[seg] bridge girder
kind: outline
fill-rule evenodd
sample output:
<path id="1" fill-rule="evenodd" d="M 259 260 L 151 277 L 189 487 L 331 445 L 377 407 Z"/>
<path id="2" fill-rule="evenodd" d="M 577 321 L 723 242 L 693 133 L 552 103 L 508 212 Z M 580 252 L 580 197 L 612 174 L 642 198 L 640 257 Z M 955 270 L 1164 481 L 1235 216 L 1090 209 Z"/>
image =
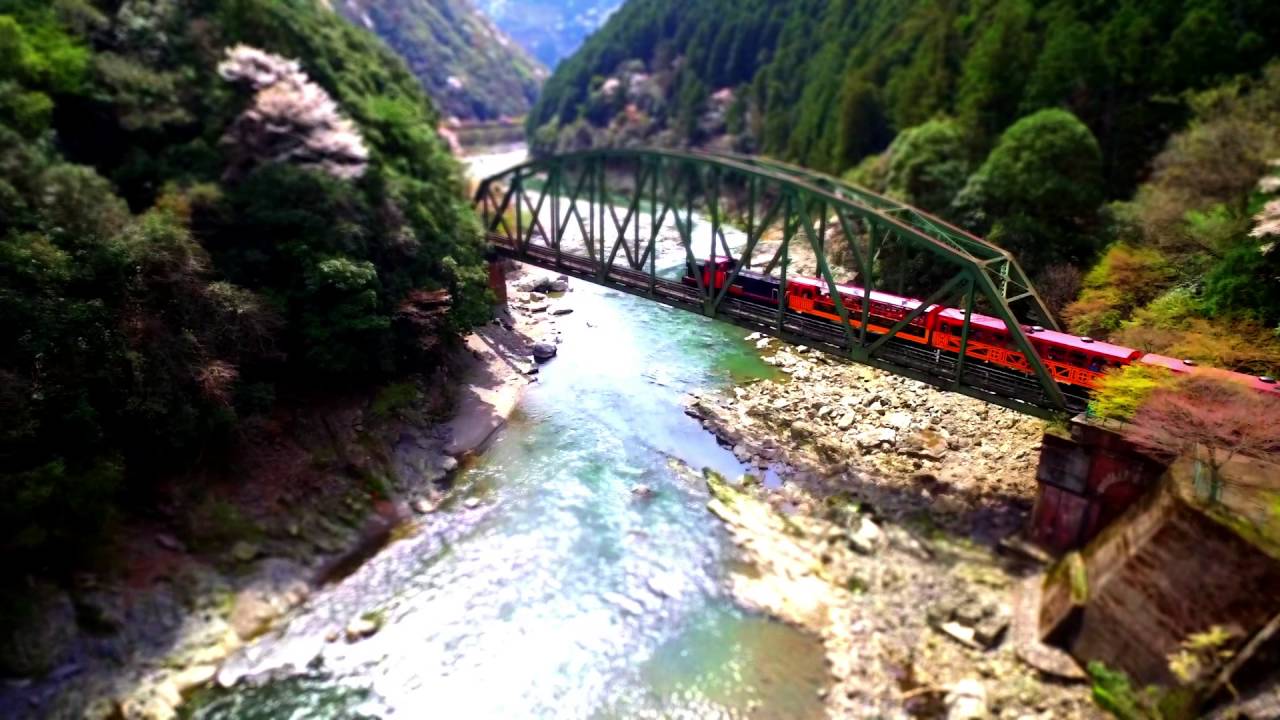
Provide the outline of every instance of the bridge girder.
<path id="1" fill-rule="evenodd" d="M 558 269 L 707 315 L 752 327 L 765 326 L 765 317 L 727 296 L 727 288 L 758 259 L 753 255 L 770 230 L 780 225 L 778 246 L 762 271 L 777 274 L 784 289 L 794 242 L 810 252 L 840 319 L 839 330 L 805 325 L 780 302 L 767 324 L 775 335 L 810 344 L 825 333 L 829 352 L 1036 414 L 1067 410 L 1066 398 L 1030 342 L 1011 305 L 1022 300 L 1043 326 L 1055 323 L 1021 268 L 1007 252 L 925 213 L 831 177 L 768 159 L 655 149 L 595 149 L 534 159 L 482 180 L 473 197 L 490 241 L 516 259 Z M 992 377 L 992 370 L 967 359 L 972 316 L 977 307 L 1002 320 L 1030 369 L 1038 397 L 1002 397 L 972 378 Z M 726 256 L 736 261 L 730 279 L 718 290 L 704 285 L 701 275 L 684 296 L 658 273 L 658 238 L 671 220 L 688 264 L 697 259 L 694 243 L 695 216 L 711 224 L 706 256 Z M 964 309 L 959 353 L 941 375 L 922 366 L 910 353 L 903 332 L 935 303 Z M 922 278 L 912 278 L 923 301 L 884 332 L 868 332 L 871 295 L 894 269 L 903 283 L 915 260 Z M 861 317 L 850 318 L 828 258 L 832 243 L 842 238 L 862 287 Z M 731 248 L 725 232 L 737 224 L 747 237 L 739 253 Z M 641 233 L 641 215 L 648 210 L 648 231 Z M 889 259 L 879 257 L 892 246 Z"/>

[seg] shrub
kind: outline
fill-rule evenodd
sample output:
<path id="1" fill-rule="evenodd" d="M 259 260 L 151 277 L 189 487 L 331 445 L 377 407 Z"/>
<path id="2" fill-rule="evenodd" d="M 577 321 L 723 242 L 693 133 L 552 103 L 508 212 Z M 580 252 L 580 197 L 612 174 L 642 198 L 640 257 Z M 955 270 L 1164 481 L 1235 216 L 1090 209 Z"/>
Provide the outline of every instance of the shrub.
<path id="1" fill-rule="evenodd" d="M 969 142 L 956 122 L 942 117 L 902 131 L 888 148 L 888 166 L 886 184 L 889 194 L 930 212 L 938 213 L 947 209 L 963 186 L 971 169 Z"/>
<path id="2" fill-rule="evenodd" d="M 954 211 L 978 232 L 989 231 L 990 239 L 1016 254 L 1024 265 L 1035 266 L 1060 261 L 1084 262 L 1092 257 L 1095 247 L 1092 233 L 1097 224 L 1097 212 L 1103 198 L 1102 163 L 1099 146 L 1089 129 L 1068 111 L 1044 110 L 1020 119 L 1005 131 L 982 166 L 971 176 L 953 204 Z"/>
<path id="3" fill-rule="evenodd" d="M 1259 251 L 1253 242 L 1244 242 L 1228 250 L 1209 271 L 1205 278 L 1204 309 L 1213 316 L 1248 315 L 1273 327 L 1280 319 L 1280 262 Z"/>
<path id="4" fill-rule="evenodd" d="M 1199 373 L 1179 377 L 1174 383 L 1154 388 L 1141 404 L 1125 434 L 1139 444 L 1172 456 L 1190 455 L 1205 463 L 1213 477 L 1217 477 L 1221 468 L 1235 456 L 1273 457 L 1280 453 L 1280 404 L 1247 386 L 1231 380 Z"/>
<path id="5" fill-rule="evenodd" d="M 1280 367 L 1280 339 L 1272 329 L 1249 319 L 1235 318 L 1228 321 L 1193 317 L 1185 320 L 1181 327 L 1167 329 L 1143 325 L 1140 320 L 1129 324 L 1112 338 L 1116 342 L 1148 352 L 1193 360 L 1198 363 L 1255 375 L 1269 374 L 1274 376 Z"/>
<path id="6" fill-rule="evenodd" d="M 1153 685 L 1140 689 L 1134 688 L 1131 679 L 1122 670 L 1112 670 L 1100 661 L 1091 661 L 1086 668 L 1092 683 L 1092 695 L 1096 704 L 1119 720 L 1190 720 L 1195 717 L 1197 708 L 1193 692 L 1183 688 L 1167 689 Z"/>
<path id="7" fill-rule="evenodd" d="M 1076 266 L 1064 263 L 1047 266 L 1038 276 L 1034 283 L 1038 291 L 1051 313 L 1057 316 L 1061 316 L 1063 311 L 1078 295 L 1083 283 L 1083 275 Z"/>
<path id="8" fill-rule="evenodd" d="M 1140 363 L 1135 363 L 1122 368 L 1110 370 L 1103 375 L 1095 388 L 1089 407 L 1090 414 L 1100 418 L 1126 421 L 1132 419 L 1154 391 L 1173 383 L 1173 375 L 1167 369 Z"/>
<path id="9" fill-rule="evenodd" d="M 1122 320 L 1130 314 L 1133 309 L 1155 297 L 1174 278 L 1174 272 L 1167 258 L 1157 249 L 1146 247 L 1136 247 L 1127 243 L 1116 243 L 1111 246 L 1096 265 L 1085 276 L 1083 282 L 1084 290 L 1078 300 L 1068 305 L 1063 312 L 1072 330 L 1080 334 L 1104 335 L 1118 329 Z"/>

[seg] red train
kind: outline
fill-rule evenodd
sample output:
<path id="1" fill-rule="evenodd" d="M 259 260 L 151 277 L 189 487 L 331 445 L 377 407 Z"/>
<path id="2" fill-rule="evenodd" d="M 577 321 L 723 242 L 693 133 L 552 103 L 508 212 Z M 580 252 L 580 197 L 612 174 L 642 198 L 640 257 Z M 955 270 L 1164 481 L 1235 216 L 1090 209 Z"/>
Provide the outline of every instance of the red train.
<path id="1" fill-rule="evenodd" d="M 1280 386 L 1269 376 L 1255 377 L 1218 369 L 1194 367 L 1190 362 L 1033 326 L 1022 326 L 1045 368 L 1060 385 L 1091 389 L 1104 371 L 1138 362 L 1161 366 L 1178 373 L 1194 371 L 1218 374 L 1246 384 L 1280 399 Z M 728 295 L 777 308 L 780 299 L 791 312 L 839 324 L 840 320 L 826 281 L 809 277 L 788 277 L 785 292 L 780 292 L 780 279 L 743 269 L 728 289 Z M 1003 320 L 975 312 L 971 316 L 966 358 L 1028 374 L 1035 373 L 1010 336 Z M 964 310 L 933 304 L 899 332 L 897 338 L 957 355 L 960 350 Z M 872 290 L 870 294 L 867 332 L 882 335 L 919 306 L 921 301 Z M 732 274 L 736 261 L 724 257 L 696 263 L 704 287 L 722 288 Z M 853 329 L 861 328 L 863 288 L 850 285 L 836 285 Z M 698 284 L 696 276 L 687 271 L 681 282 L 692 287 Z"/>

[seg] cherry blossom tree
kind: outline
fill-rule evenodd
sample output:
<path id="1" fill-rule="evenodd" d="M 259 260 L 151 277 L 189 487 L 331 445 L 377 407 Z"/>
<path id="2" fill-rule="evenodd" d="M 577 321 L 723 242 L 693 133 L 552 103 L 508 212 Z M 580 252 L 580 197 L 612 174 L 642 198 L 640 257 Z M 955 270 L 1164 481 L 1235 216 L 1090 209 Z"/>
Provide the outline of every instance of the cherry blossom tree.
<path id="1" fill-rule="evenodd" d="M 1237 455 L 1265 457 L 1280 455 L 1280 400 L 1233 381 L 1199 373 L 1181 378 L 1170 386 L 1158 388 L 1137 411 L 1126 433 L 1132 440 L 1157 452 L 1173 456 L 1188 455 L 1204 463 L 1210 470 L 1214 482 L 1218 481 L 1221 468 Z"/>
<path id="2" fill-rule="evenodd" d="M 252 104 L 234 122 L 222 141 L 233 151 L 228 177 L 241 177 L 258 164 L 286 163 L 315 168 L 340 179 L 356 179 L 364 174 L 370 154 L 355 124 L 341 114 L 337 104 L 324 89 L 310 80 L 297 62 L 245 45 L 228 49 L 226 58 L 218 67 L 220 75 L 227 81 L 250 88 L 255 94 Z"/>

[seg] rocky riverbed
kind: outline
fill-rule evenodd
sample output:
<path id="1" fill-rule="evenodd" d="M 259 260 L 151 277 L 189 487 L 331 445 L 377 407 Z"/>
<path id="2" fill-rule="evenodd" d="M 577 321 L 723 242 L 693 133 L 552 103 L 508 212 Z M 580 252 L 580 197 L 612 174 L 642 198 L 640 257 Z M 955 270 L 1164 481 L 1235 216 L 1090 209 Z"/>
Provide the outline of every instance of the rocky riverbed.
<path id="1" fill-rule="evenodd" d="M 197 480 L 173 483 L 174 488 L 201 487 L 199 492 L 173 490 L 149 517 L 133 519 L 117 529 L 101 563 L 66 582 L 28 580 L 31 603 L 23 621 L 0 632 L 0 664 L 9 679 L 0 684 L 0 717 L 170 719 L 189 694 L 213 680 L 224 660 L 283 621 L 320 585 L 351 571 L 423 514 L 431 514 L 450 497 L 452 471 L 479 449 L 515 409 L 523 387 L 536 378 L 535 345 L 556 342 L 555 320 L 544 297 L 539 308 L 520 303 L 457 345 L 439 370 L 364 394 L 299 402 L 289 413 L 258 419 L 240 441 L 225 469 L 203 471 Z M 378 630 L 376 618 L 353 617 L 347 626 L 333 628 L 332 635 L 354 641 Z M 556 277 L 542 274 L 533 283 L 564 289 Z M 553 300 L 557 313 L 568 304 Z"/>
<path id="2" fill-rule="evenodd" d="M 735 574 L 732 589 L 740 601 L 820 635 L 835 683 L 825 698 L 832 717 L 1081 718 L 1102 716 L 1089 699 L 1089 687 L 1043 676 L 1019 660 L 1010 630 L 1016 585 L 1039 567 L 1032 559 L 998 551 L 998 541 L 1015 533 L 1024 523 L 1034 496 L 1034 474 L 1044 423 L 970 398 L 941 392 L 920 383 L 757 336 L 751 337 L 788 379 L 751 383 L 726 393 L 689 396 L 687 410 L 741 459 L 776 472 L 782 482 L 706 478 L 714 498 L 709 507 L 730 529 L 751 570 Z"/>

